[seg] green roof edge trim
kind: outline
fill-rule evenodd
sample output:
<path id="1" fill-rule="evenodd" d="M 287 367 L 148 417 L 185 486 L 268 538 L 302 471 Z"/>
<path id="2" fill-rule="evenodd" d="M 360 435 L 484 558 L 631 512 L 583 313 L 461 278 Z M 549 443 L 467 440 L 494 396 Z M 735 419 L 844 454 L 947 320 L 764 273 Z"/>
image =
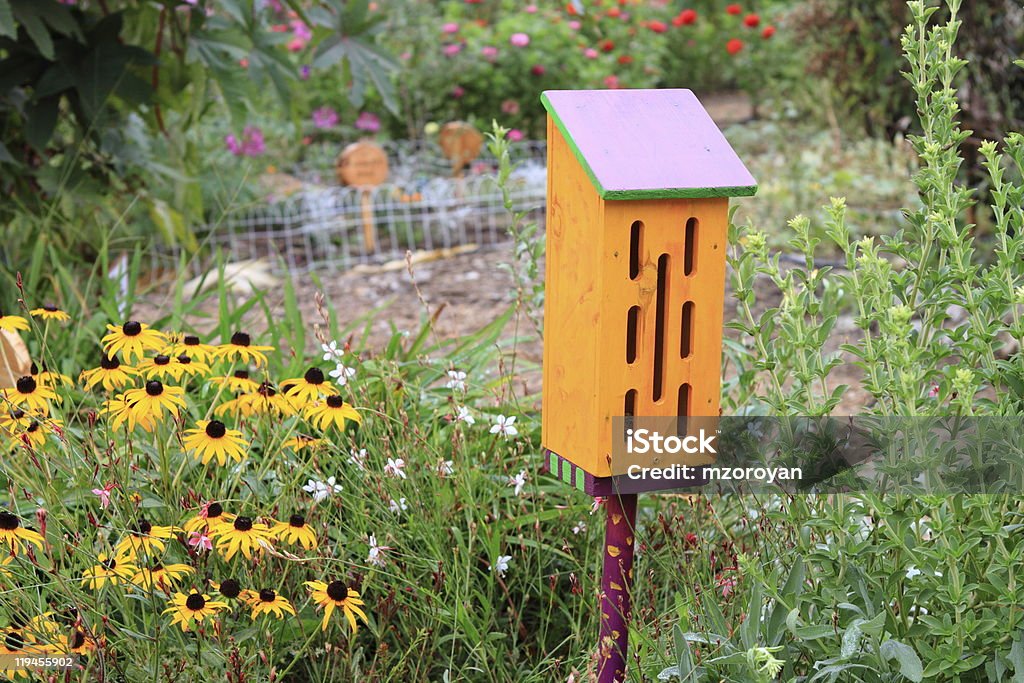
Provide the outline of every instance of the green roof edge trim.
<path id="1" fill-rule="evenodd" d="M 542 93 L 540 98 L 543 105 L 597 191 L 600 198 L 607 200 L 623 200 L 693 198 L 748 197 L 756 194 L 758 186 L 744 186 L 709 188 L 676 188 L 637 190 L 607 190 L 601 184 L 555 110 L 546 93 Z"/>

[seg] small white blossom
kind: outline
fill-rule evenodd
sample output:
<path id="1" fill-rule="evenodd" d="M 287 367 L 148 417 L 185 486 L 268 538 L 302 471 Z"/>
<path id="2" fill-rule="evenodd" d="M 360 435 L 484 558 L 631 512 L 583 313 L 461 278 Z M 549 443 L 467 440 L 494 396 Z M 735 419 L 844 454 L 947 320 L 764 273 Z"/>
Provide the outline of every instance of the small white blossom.
<path id="1" fill-rule="evenodd" d="M 333 493 L 338 493 L 342 491 L 342 486 L 336 483 L 336 478 L 332 475 L 325 482 L 309 479 L 307 484 L 303 486 L 303 490 L 313 495 L 313 499 L 315 503 L 319 503 Z"/>
<path id="2" fill-rule="evenodd" d="M 596 513 L 601 507 L 604 504 L 605 500 L 603 497 L 595 497 L 594 501 L 591 506 L 590 513 L 592 515 Z"/>
<path id="3" fill-rule="evenodd" d="M 405 497 L 401 497 L 398 501 L 391 499 L 389 504 L 389 508 L 391 512 L 396 514 L 400 514 L 405 511 L 409 509 Z"/>
<path id="4" fill-rule="evenodd" d="M 495 571 L 499 576 L 503 577 L 509 568 L 512 557 L 508 555 L 499 555 L 494 563 L 488 567 L 489 571 Z"/>
<path id="5" fill-rule="evenodd" d="M 513 416 L 497 415 L 496 422 L 490 429 L 490 433 L 495 434 L 501 434 L 507 438 L 518 434 L 518 430 L 514 425 L 517 417 Z"/>
<path id="6" fill-rule="evenodd" d="M 365 465 L 367 457 L 367 453 L 366 449 L 359 449 L 358 451 L 354 449 L 350 449 L 350 454 L 348 460 L 349 463 L 361 470 L 365 470 Z"/>
<path id="7" fill-rule="evenodd" d="M 586 521 L 582 520 L 576 523 L 571 531 L 576 535 L 578 535 L 585 532 L 587 529 Z"/>
<path id="8" fill-rule="evenodd" d="M 514 486 L 514 492 L 516 496 L 520 496 L 525 486 L 528 479 L 527 471 L 523 470 L 516 475 L 509 478 L 508 486 Z"/>
<path id="9" fill-rule="evenodd" d="M 441 477 L 454 475 L 454 464 L 452 460 L 445 460 L 447 461 L 442 461 L 438 468 L 438 472 Z"/>
<path id="10" fill-rule="evenodd" d="M 466 387 L 465 380 L 467 376 L 465 372 L 454 370 L 447 371 L 448 381 L 445 386 L 449 389 L 456 391 L 465 391 Z"/>
<path id="11" fill-rule="evenodd" d="M 332 341 L 328 344 L 320 344 L 323 351 L 323 360 L 330 362 L 338 362 L 344 356 L 344 349 L 339 349 L 336 341 Z"/>
<path id="12" fill-rule="evenodd" d="M 330 377 L 334 378 L 337 383 L 341 386 L 346 385 L 350 380 L 354 379 L 356 372 L 355 368 L 348 367 L 342 363 L 338 362 L 336 368 L 328 373 Z"/>
<path id="13" fill-rule="evenodd" d="M 385 546 L 378 546 L 375 535 L 371 534 L 369 538 L 369 550 L 367 559 L 367 563 L 376 566 L 384 566 L 387 561 L 384 555 L 385 552 L 392 548 Z"/>
<path id="14" fill-rule="evenodd" d="M 405 479 L 407 478 L 404 468 L 406 464 L 403 458 L 396 459 L 388 458 L 387 463 L 384 469 L 385 473 L 393 477 Z"/>
<path id="15" fill-rule="evenodd" d="M 917 568 L 912 564 L 906 571 L 905 575 L 908 580 L 912 580 L 917 576 L 922 574 L 923 572 Z M 933 572 L 936 577 L 942 577 L 943 573 L 937 570 Z"/>
<path id="16" fill-rule="evenodd" d="M 475 424 L 475 419 L 466 406 L 458 406 L 458 412 L 455 418 L 455 422 L 463 422 L 469 425 Z"/>

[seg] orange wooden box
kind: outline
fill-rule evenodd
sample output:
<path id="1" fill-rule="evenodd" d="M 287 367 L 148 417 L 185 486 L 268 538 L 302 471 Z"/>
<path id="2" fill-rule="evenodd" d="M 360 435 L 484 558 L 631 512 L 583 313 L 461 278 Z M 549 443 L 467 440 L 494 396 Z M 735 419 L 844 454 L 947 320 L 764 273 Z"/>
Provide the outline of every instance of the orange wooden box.
<path id="1" fill-rule="evenodd" d="M 596 496 L 605 494 L 597 484 L 612 474 L 613 417 L 620 416 L 718 416 L 729 197 L 754 195 L 756 183 L 699 102 L 689 90 L 609 90 L 605 91 L 548 91 L 541 98 L 548 112 L 548 187 L 542 444 L 548 453 L 548 466 L 569 483 Z"/>

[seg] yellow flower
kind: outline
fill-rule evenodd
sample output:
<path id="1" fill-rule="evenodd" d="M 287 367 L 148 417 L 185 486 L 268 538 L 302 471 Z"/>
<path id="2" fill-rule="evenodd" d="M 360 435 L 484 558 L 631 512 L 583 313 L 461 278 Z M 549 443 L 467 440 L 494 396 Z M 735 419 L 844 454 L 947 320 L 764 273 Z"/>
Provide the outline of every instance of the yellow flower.
<path id="1" fill-rule="evenodd" d="M 180 625 L 183 631 L 188 631 L 192 625 L 203 621 L 208 617 L 214 616 L 220 610 L 227 609 L 228 605 L 224 602 L 212 601 L 208 595 L 193 592 L 187 595 L 177 592 L 168 604 L 170 606 L 162 613 L 167 614 L 173 614 L 172 625 Z"/>
<path id="2" fill-rule="evenodd" d="M 79 628 L 75 628 L 69 636 L 65 647 L 61 648 L 62 652 L 68 652 L 83 655 L 87 655 L 95 651 L 97 647 L 95 640 Z"/>
<path id="3" fill-rule="evenodd" d="M 322 623 L 322 631 L 326 631 L 332 613 L 336 608 L 341 609 L 353 633 L 358 631 L 357 615 L 364 623 L 368 623 L 365 612 L 361 608 L 364 604 L 359 594 L 355 589 L 348 587 L 341 581 L 334 581 L 327 583 L 320 581 L 306 581 L 305 585 L 309 588 L 313 602 L 324 607 L 324 617 Z"/>
<path id="4" fill-rule="evenodd" d="M 0 430 L 12 436 L 25 429 L 31 425 L 37 418 L 41 419 L 45 418 L 46 413 L 39 413 L 29 412 L 19 408 L 15 408 L 7 412 L 0 414 Z"/>
<path id="5" fill-rule="evenodd" d="M 282 448 L 286 448 L 298 452 L 306 448 L 313 449 L 317 449 L 325 443 L 325 440 L 302 434 L 298 434 L 282 443 Z"/>
<path id="6" fill-rule="evenodd" d="M 271 534 L 280 541 L 291 544 L 301 544 L 306 550 L 311 550 L 317 547 L 316 535 L 313 529 L 307 525 L 304 516 L 294 513 L 287 522 L 277 521 L 271 529 Z"/>
<path id="7" fill-rule="evenodd" d="M 12 403 L 45 413 L 48 409 L 48 401 L 53 400 L 59 403 L 60 399 L 51 387 L 39 383 L 32 376 L 23 376 L 17 380 L 14 389 L 3 389 L 4 394 Z"/>
<path id="8" fill-rule="evenodd" d="M 327 397 L 324 401 L 308 406 L 305 411 L 305 419 L 324 432 L 333 424 L 343 431 L 347 420 L 351 420 L 357 423 L 361 423 L 361 417 L 356 410 L 339 396 L 335 395 Z"/>
<path id="9" fill-rule="evenodd" d="M 70 377 L 61 373 L 48 370 L 44 364 L 41 371 L 35 362 L 32 362 L 30 371 L 31 375 L 40 385 L 52 387 L 59 383 L 68 386 L 74 386 L 74 383 Z"/>
<path id="10" fill-rule="evenodd" d="M 44 539 L 38 532 L 22 527 L 20 518 L 6 511 L 0 511 L 0 552 L 5 552 L 16 555 L 20 553 L 23 544 L 31 543 L 41 550 L 43 549 Z M 3 551 L 6 544 L 7 550 Z"/>
<path id="11" fill-rule="evenodd" d="M 231 336 L 230 342 L 216 347 L 215 352 L 218 358 L 229 361 L 240 361 L 246 364 L 254 364 L 258 367 L 266 363 L 266 357 L 263 352 L 273 350 L 273 347 L 252 345 L 250 335 L 243 332 L 237 332 Z"/>
<path id="12" fill-rule="evenodd" d="M 151 415 L 138 415 L 132 410 L 133 403 L 127 400 L 124 394 L 104 402 L 103 414 L 111 416 L 111 429 L 118 430 L 123 424 L 127 424 L 129 430 L 133 430 L 136 426 L 141 426 L 145 432 L 152 432 L 157 421 Z"/>
<path id="13" fill-rule="evenodd" d="M 166 589 L 180 579 L 195 572 L 193 568 L 182 563 L 165 565 L 158 563 L 149 568 L 143 567 L 132 577 L 132 583 L 146 590 L 152 590 L 156 588 Z"/>
<path id="14" fill-rule="evenodd" d="M 225 466 L 229 457 L 236 462 L 241 462 L 245 457 L 249 442 L 243 438 L 240 431 L 227 429 L 223 422 L 216 420 L 199 420 L 197 429 L 186 430 L 183 442 L 184 446 L 187 450 L 193 451 L 196 458 L 201 460 L 204 465 L 209 463 L 214 456 L 220 466 Z"/>
<path id="15" fill-rule="evenodd" d="M 337 394 L 337 390 L 325 377 L 323 373 L 319 368 L 311 367 L 306 372 L 303 377 L 287 380 L 281 384 L 291 384 L 285 392 L 286 396 L 300 401 L 302 406 L 317 402 L 322 396 Z"/>
<path id="16" fill-rule="evenodd" d="M 128 390 L 123 396 L 129 407 L 129 428 L 134 428 L 134 422 L 143 417 L 161 418 L 165 411 L 176 417 L 180 408 L 185 407 L 184 389 L 180 387 L 166 386 L 158 380 L 149 380 L 144 388 Z"/>
<path id="17" fill-rule="evenodd" d="M 240 550 L 247 559 L 252 557 L 254 553 L 260 551 L 265 546 L 270 546 L 271 538 L 267 525 L 259 522 L 255 522 L 249 517 L 239 516 L 230 524 L 219 525 L 215 528 L 210 530 L 210 535 L 215 541 L 217 549 L 221 552 L 226 560 L 231 560 Z"/>
<path id="18" fill-rule="evenodd" d="M 231 523 L 235 518 L 235 515 L 225 512 L 221 503 L 214 501 L 205 505 L 196 516 L 186 522 L 183 526 L 185 533 L 198 533 L 211 530 L 219 525 Z"/>
<path id="19" fill-rule="evenodd" d="M 100 363 L 100 367 L 84 371 L 80 374 L 80 379 L 85 382 L 85 389 L 91 389 L 100 383 L 107 392 L 124 387 L 131 381 L 131 377 L 139 375 L 138 369 L 128 366 L 123 366 L 117 358 L 104 355 Z"/>
<path id="20" fill-rule="evenodd" d="M 284 618 L 286 613 L 293 615 L 297 614 L 290 602 L 285 598 L 277 594 L 274 590 L 268 589 L 264 589 L 255 594 L 255 600 L 250 600 L 249 603 L 252 608 L 252 618 L 255 619 L 263 614 L 272 615 L 279 619 Z"/>
<path id="21" fill-rule="evenodd" d="M 33 447 L 41 447 L 46 443 L 47 437 L 50 433 L 59 433 L 62 427 L 61 421 L 57 419 L 51 418 L 43 422 L 32 419 L 27 426 L 12 435 L 12 440 L 17 444 L 23 444 Z"/>
<path id="22" fill-rule="evenodd" d="M 257 391 L 260 385 L 255 381 L 251 379 L 248 371 L 244 370 L 236 370 L 233 375 L 225 376 L 208 377 L 208 382 L 226 387 L 230 391 L 236 393 L 252 393 Z"/>
<path id="23" fill-rule="evenodd" d="M 121 541 L 115 548 L 116 555 L 126 557 L 133 560 L 143 553 L 152 556 L 158 556 L 164 551 L 166 546 L 165 541 L 172 538 L 176 532 L 181 532 L 181 529 L 173 526 L 155 526 L 145 519 L 140 519 L 136 528 L 130 531 L 128 536 Z"/>
<path id="24" fill-rule="evenodd" d="M 97 558 L 98 563 L 84 572 L 83 585 L 92 590 L 100 589 L 107 583 L 115 585 L 129 581 L 134 577 L 138 569 L 128 556 L 117 556 L 111 557 L 104 553 L 100 553 Z"/>
<path id="25" fill-rule="evenodd" d="M 5 554 L 0 560 L 0 577 L 7 576 L 9 577 L 13 575 L 6 567 L 14 562 L 14 557 L 9 554 Z"/>
<path id="26" fill-rule="evenodd" d="M 8 661 L 11 656 L 28 656 L 28 657 L 45 655 L 46 651 L 43 647 L 33 644 L 31 638 L 24 632 L 18 629 L 0 630 L 0 661 Z M 0 677 L 5 677 L 10 680 L 16 680 L 20 678 L 31 679 L 32 674 L 29 668 L 20 668 L 4 669 L 0 668 Z"/>
<path id="27" fill-rule="evenodd" d="M 255 592 L 247 589 L 242 589 L 240 583 L 234 579 L 228 579 L 220 583 L 210 580 L 210 585 L 224 597 L 232 600 L 239 599 L 249 604 L 253 596 L 257 595 Z"/>
<path id="28" fill-rule="evenodd" d="M 7 315 L 0 311 L 0 330 L 11 332 L 15 332 L 19 330 L 29 330 L 30 328 L 28 321 L 23 317 L 11 315 Z"/>
<path id="29" fill-rule="evenodd" d="M 275 415 L 288 416 L 297 413 L 296 409 L 290 399 L 281 394 L 268 382 L 263 382 L 255 393 L 244 394 L 215 408 L 215 415 L 221 416 L 227 413 L 248 417 L 254 415 Z"/>
<path id="30" fill-rule="evenodd" d="M 127 321 L 120 327 L 107 324 L 108 334 L 103 337 L 104 349 L 108 356 L 112 356 L 120 351 L 125 361 L 130 363 L 134 359 L 141 360 L 147 351 L 159 351 L 166 343 L 166 335 L 156 330 L 150 329 L 149 325 L 135 321 Z"/>
<path id="31" fill-rule="evenodd" d="M 214 346 L 208 344 L 202 343 L 199 337 L 194 335 L 179 335 L 173 336 L 171 345 L 163 350 L 164 355 L 173 356 L 186 355 L 195 361 L 205 363 L 209 363 L 217 358 L 216 350 Z"/>
<path id="32" fill-rule="evenodd" d="M 56 305 L 50 304 L 46 304 L 39 308 L 29 311 L 30 315 L 47 321 L 68 322 L 72 317 L 67 313 L 59 309 Z"/>

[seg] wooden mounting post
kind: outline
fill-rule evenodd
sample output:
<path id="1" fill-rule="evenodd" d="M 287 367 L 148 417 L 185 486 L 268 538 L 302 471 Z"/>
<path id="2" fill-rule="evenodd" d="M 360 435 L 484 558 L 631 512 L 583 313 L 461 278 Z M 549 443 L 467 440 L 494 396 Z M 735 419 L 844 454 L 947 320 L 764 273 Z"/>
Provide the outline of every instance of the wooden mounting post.
<path id="1" fill-rule="evenodd" d="M 605 501 L 606 515 L 606 531 L 601 590 L 601 615 L 599 645 L 598 683 L 621 683 L 625 680 L 626 660 L 628 649 L 628 634 L 631 611 L 631 596 L 635 550 L 635 531 L 637 504 L 637 494 L 622 494 L 609 496 Z"/>

